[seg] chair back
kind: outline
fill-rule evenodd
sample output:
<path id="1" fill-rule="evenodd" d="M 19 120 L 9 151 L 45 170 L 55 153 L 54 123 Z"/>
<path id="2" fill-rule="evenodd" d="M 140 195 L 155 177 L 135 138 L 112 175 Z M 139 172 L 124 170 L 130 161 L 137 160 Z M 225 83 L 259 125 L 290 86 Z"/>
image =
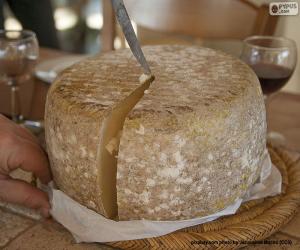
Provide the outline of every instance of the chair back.
<path id="1" fill-rule="evenodd" d="M 202 39 L 206 38 L 213 39 L 243 39 L 251 35 L 271 35 L 274 33 L 278 17 L 269 15 L 268 5 L 257 6 L 246 0 L 180 0 L 124 0 L 130 16 L 133 21 L 137 24 L 140 29 L 154 31 L 160 33 L 185 35 Z M 103 0 L 104 2 L 111 0 Z"/>

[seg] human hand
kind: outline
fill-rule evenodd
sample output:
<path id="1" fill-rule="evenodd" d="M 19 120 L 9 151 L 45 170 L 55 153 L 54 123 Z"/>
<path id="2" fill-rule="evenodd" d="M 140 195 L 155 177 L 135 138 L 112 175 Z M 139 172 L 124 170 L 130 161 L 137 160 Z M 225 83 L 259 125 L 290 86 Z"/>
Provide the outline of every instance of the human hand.
<path id="1" fill-rule="evenodd" d="M 13 179 L 8 175 L 12 171 L 19 168 L 25 171 L 31 172 L 40 179 L 42 183 L 47 184 L 51 179 L 51 174 L 49 168 L 49 164 L 46 155 L 40 146 L 37 139 L 26 129 L 14 123 L 2 115 L 0 113 L 0 199 L 9 202 L 23 205 L 27 207 L 39 210 L 44 217 L 48 217 L 50 206 L 47 194 L 46 193 L 24 181 Z"/>

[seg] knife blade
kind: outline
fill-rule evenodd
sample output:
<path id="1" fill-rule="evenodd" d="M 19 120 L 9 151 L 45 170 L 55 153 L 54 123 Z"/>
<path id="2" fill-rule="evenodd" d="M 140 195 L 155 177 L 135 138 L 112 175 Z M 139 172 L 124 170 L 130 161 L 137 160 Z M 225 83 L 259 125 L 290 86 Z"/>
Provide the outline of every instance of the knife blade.
<path id="1" fill-rule="evenodd" d="M 126 39 L 133 54 L 139 63 L 142 67 L 145 74 L 150 75 L 151 75 L 151 70 L 147 61 L 144 55 L 137 38 L 133 28 L 128 14 L 125 6 L 123 0 L 110 0 L 112 1 L 112 5 L 115 12 L 116 17 L 122 29 Z"/>

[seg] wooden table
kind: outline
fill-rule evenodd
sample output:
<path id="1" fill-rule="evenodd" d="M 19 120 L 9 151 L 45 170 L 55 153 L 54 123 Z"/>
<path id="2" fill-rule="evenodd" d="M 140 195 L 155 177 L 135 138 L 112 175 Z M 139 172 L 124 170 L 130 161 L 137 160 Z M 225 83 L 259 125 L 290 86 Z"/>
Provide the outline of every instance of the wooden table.
<path id="1" fill-rule="evenodd" d="M 5 246 L 5 249 L 95 249 L 109 249 L 111 248 L 98 244 L 75 244 L 70 234 L 59 225 L 51 220 L 40 222 L 35 221 L 13 213 L 0 207 L 0 248 Z M 281 92 L 272 98 L 268 110 L 268 122 L 269 130 L 273 130 L 282 133 L 286 138 L 286 146 L 295 152 L 300 153 L 300 95 L 285 93 Z M 45 100 L 49 84 L 34 79 L 21 84 L 21 102 L 24 113 L 28 118 L 35 119 L 42 119 L 44 115 L 44 108 Z M 293 249 L 300 249 L 300 212 L 292 221 L 279 232 L 269 238 L 274 239 L 291 239 L 293 242 Z M 9 89 L 2 84 L 0 88 L 0 113 L 9 113 Z M 62 56 L 64 53 L 56 51 L 42 49 L 41 52 L 41 61 Z M 246 249 L 282 249 L 281 247 L 274 245 L 272 246 L 250 246 Z M 298 157 L 298 154 L 294 153 L 294 157 Z"/>

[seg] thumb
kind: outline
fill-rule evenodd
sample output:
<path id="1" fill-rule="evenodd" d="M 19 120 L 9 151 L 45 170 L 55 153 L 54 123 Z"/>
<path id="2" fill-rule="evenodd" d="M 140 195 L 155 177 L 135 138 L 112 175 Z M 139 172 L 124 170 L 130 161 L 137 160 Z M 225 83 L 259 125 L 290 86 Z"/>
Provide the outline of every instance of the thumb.
<path id="1" fill-rule="evenodd" d="M 0 198 L 8 202 L 13 203 L 19 204 L 30 208 L 39 210 L 43 217 L 49 217 L 50 206 L 47 194 L 39 189 L 32 186 L 24 181 L 8 178 L 6 179 L 0 179 Z"/>

